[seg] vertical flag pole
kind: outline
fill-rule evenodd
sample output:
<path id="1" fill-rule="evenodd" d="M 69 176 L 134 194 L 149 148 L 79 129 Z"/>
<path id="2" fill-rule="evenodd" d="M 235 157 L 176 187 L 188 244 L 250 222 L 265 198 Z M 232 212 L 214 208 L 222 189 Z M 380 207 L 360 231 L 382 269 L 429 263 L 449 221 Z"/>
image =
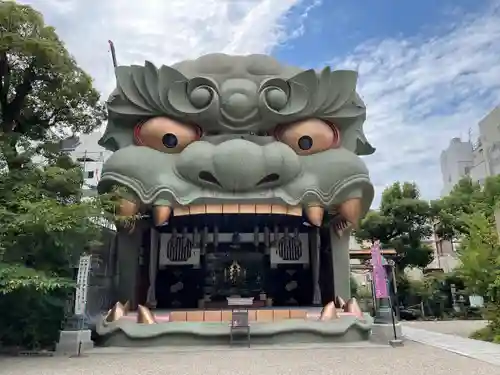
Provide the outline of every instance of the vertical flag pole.
<path id="1" fill-rule="evenodd" d="M 109 45 L 110 47 L 112 59 L 113 65 L 116 69 L 117 66 L 117 64 L 116 53 L 114 43 L 110 40 L 108 40 Z"/>
<path id="2" fill-rule="evenodd" d="M 397 336 L 396 324 L 394 314 L 390 297 L 388 292 L 387 277 L 386 271 L 382 262 L 382 256 L 380 248 L 380 241 L 374 241 L 371 251 L 371 258 L 376 300 L 378 301 L 376 311 L 374 322 L 377 324 L 386 325 L 392 324 L 394 338 L 388 342 L 392 346 L 402 346 L 402 340 L 399 340 Z"/>

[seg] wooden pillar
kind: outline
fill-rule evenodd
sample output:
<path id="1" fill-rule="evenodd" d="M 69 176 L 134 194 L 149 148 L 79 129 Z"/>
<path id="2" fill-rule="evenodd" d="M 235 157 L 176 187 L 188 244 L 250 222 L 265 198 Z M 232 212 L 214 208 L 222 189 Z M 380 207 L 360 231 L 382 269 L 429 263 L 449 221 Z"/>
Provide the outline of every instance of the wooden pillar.
<path id="1" fill-rule="evenodd" d="M 332 256 L 330 236 L 329 228 L 324 227 L 319 229 L 319 241 L 320 245 L 319 254 L 320 262 L 319 260 L 320 272 L 319 279 L 321 291 L 321 302 L 323 306 L 327 304 L 335 299 L 335 293 L 333 279 L 334 281 L 333 271 Z"/>
<path id="2" fill-rule="evenodd" d="M 329 231 L 330 235 L 333 269 L 333 283 L 336 296 L 340 296 L 346 301 L 351 297 L 350 280 L 350 256 L 349 251 L 350 231 L 346 229 L 340 238 L 336 234 L 333 226 L 331 226 Z"/>
<path id="3" fill-rule="evenodd" d="M 151 308 L 156 308 L 157 304 L 156 293 L 156 278 L 158 270 L 159 244 L 159 235 L 157 230 L 151 227 L 150 232 L 149 274 L 149 284 L 146 301 L 146 305 Z"/>
<path id="4" fill-rule="evenodd" d="M 311 228 L 308 233 L 310 256 L 310 261 L 312 273 L 313 291 L 313 297 L 312 301 L 313 305 L 321 305 L 322 300 L 320 284 L 319 280 L 320 278 L 320 258 L 319 235 L 319 228 Z"/>
<path id="5" fill-rule="evenodd" d="M 142 245 L 142 236 L 144 228 L 141 222 L 137 222 L 133 232 L 129 233 L 128 229 L 120 229 L 117 234 L 117 300 L 123 303 L 129 301 L 132 309 L 137 308 L 137 290 L 139 278 L 139 260 L 140 248 Z"/>

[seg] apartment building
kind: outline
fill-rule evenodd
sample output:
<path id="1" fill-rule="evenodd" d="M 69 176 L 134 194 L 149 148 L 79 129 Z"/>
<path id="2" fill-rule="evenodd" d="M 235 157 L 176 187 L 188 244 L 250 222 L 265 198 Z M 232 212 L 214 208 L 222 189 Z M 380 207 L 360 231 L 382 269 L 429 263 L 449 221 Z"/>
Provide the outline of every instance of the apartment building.
<path id="1" fill-rule="evenodd" d="M 456 252 L 458 244 L 458 242 L 439 239 L 435 234 L 424 240 L 422 242 L 433 250 L 433 261 L 423 270 L 416 268 L 411 268 L 406 270 L 407 276 L 413 279 L 418 279 L 422 278 L 426 270 L 441 270 L 445 273 L 448 273 L 454 270 L 460 263 Z"/>
<path id="2" fill-rule="evenodd" d="M 450 143 L 447 149 L 442 151 L 440 158 L 440 162 L 442 174 L 443 187 L 441 193 L 442 197 L 449 194 L 456 183 L 465 176 L 469 175 L 470 171 L 474 164 L 473 144 L 468 141 L 463 141 L 459 138 L 453 138 Z"/>
<path id="3" fill-rule="evenodd" d="M 468 176 L 474 181 L 483 184 L 487 177 L 500 174 L 500 104 L 484 117 L 478 124 L 479 136 L 475 142 L 467 141 L 463 141 L 459 138 L 453 138 L 450 142 L 449 146 L 442 152 L 440 158 L 443 186 L 441 193 L 444 196 L 448 195 L 452 189 L 463 177 Z M 434 260 L 429 268 L 443 269 L 447 273 L 459 264 L 455 253 L 456 246 L 448 241 L 443 241 L 436 238 L 429 239 L 428 243 L 434 250 Z"/>
<path id="4" fill-rule="evenodd" d="M 95 133 L 67 138 L 61 141 L 61 149 L 69 154 L 72 159 L 82 165 L 84 176 L 84 182 L 83 186 L 84 194 L 88 196 L 93 196 L 96 192 L 96 187 L 101 175 L 103 164 L 112 153 L 102 147 L 97 143 L 103 134 L 96 132 Z"/>
<path id="5" fill-rule="evenodd" d="M 463 141 L 459 138 L 453 138 L 450 142 L 449 146 L 442 152 L 440 157 L 442 177 L 443 183 L 442 196 L 447 195 L 458 181 L 465 176 L 470 176 L 473 180 L 482 184 L 487 177 L 500 174 L 500 104 L 484 117 L 478 124 L 479 136 L 475 142 L 467 141 Z"/>

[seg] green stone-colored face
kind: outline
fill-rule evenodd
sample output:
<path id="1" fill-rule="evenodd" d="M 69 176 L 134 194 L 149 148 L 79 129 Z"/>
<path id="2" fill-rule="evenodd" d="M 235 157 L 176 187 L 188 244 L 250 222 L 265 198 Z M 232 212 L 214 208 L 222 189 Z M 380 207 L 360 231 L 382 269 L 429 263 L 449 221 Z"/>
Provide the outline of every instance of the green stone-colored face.
<path id="1" fill-rule="evenodd" d="M 366 166 L 359 156 L 371 154 L 374 150 L 364 136 L 362 126 L 366 116 L 365 106 L 356 91 L 357 73 L 352 71 L 331 71 L 328 67 L 320 72 L 285 66 L 266 55 L 234 56 L 210 54 L 191 61 L 184 61 L 170 67 L 164 66 L 158 69 L 148 62 L 143 66 L 123 66 L 116 69 L 117 87 L 108 100 L 109 122 L 100 144 L 115 152 L 106 162 L 98 188 L 103 193 L 115 185 L 123 185 L 134 192 L 143 206 L 167 205 L 174 208 L 187 205 L 232 203 L 322 206 L 329 210 L 352 198 L 361 198 L 362 214 L 366 213 L 373 199 L 373 190 Z"/>

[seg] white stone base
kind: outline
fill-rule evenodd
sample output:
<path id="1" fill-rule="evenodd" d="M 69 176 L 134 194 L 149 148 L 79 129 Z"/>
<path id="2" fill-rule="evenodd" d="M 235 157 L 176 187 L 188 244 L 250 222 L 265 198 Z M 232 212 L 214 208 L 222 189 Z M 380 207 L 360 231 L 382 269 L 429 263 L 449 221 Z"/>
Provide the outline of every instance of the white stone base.
<path id="1" fill-rule="evenodd" d="M 94 347 L 94 343 L 91 339 L 91 330 L 78 330 L 76 331 L 61 331 L 59 341 L 56 346 L 56 354 L 61 355 L 67 355 L 72 356 L 81 354 L 88 350 L 92 349 Z"/>
<path id="2" fill-rule="evenodd" d="M 395 323 L 396 331 L 396 339 L 394 336 L 394 329 L 392 324 L 373 324 L 372 329 L 372 333 L 370 339 L 373 343 L 390 345 L 394 341 L 398 341 L 403 340 L 402 332 L 402 328 L 400 323 Z M 402 346 L 400 345 L 394 345 L 397 346 Z"/>

